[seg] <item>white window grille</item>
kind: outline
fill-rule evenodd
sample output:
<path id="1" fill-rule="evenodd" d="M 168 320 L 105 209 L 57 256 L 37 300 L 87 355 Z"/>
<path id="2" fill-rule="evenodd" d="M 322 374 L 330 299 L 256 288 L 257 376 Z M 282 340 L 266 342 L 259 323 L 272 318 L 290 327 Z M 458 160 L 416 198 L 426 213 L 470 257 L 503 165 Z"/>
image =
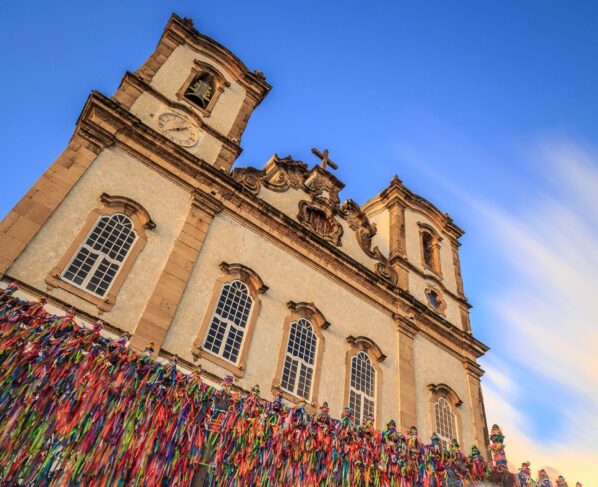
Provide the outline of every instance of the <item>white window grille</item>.
<path id="1" fill-rule="evenodd" d="M 63 273 L 62 278 L 91 293 L 101 297 L 105 296 L 133 244 L 138 237 L 133 228 L 132 220 L 124 214 L 117 213 L 112 215 L 105 215 L 100 217 Z"/>
<path id="2" fill-rule="evenodd" d="M 456 418 L 449 402 L 445 398 L 441 397 L 434 405 L 435 420 L 436 426 L 436 431 L 439 437 L 449 443 L 453 440 L 457 438 L 456 429 Z"/>
<path id="3" fill-rule="evenodd" d="M 372 364 L 369 356 L 364 352 L 361 351 L 351 358 L 351 372 L 349 396 L 349 406 L 353 409 L 355 421 L 359 425 L 369 415 L 375 416 L 375 388 L 376 372 Z"/>
<path id="4" fill-rule="evenodd" d="M 253 301 L 249 295 L 247 287 L 243 282 L 236 280 L 223 285 L 216 308 L 213 315 L 204 345 L 205 349 L 235 364 L 237 363 L 238 358 L 246 326 Z"/>
<path id="5" fill-rule="evenodd" d="M 291 323 L 287 350 L 285 358 L 280 388 L 297 396 L 307 399 L 310 398 L 317 343 L 317 337 L 314 332 L 311 323 L 307 320 L 302 318 L 297 321 Z"/>

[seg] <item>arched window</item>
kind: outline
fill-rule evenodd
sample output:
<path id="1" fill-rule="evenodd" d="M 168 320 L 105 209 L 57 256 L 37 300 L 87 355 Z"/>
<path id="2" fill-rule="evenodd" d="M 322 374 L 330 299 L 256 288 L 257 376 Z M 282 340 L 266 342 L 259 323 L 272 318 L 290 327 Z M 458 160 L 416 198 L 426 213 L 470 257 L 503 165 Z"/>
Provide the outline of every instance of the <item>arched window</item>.
<path id="1" fill-rule="evenodd" d="M 187 99 L 203 109 L 207 109 L 214 94 L 215 90 L 215 85 L 214 78 L 210 73 L 202 72 L 195 76 L 183 94 Z"/>
<path id="2" fill-rule="evenodd" d="M 148 231 L 156 227 L 146 209 L 131 198 L 103 193 L 100 197 L 103 206 L 90 212 L 78 234 L 67 249 L 56 266 L 52 268 L 45 281 L 50 288 L 58 287 L 91 303 L 104 312 L 109 311 L 114 305 L 118 293 L 134 263 L 148 240 Z"/>
<path id="3" fill-rule="evenodd" d="M 192 104 L 194 108 L 198 109 L 204 117 L 209 117 L 212 109 L 215 107 L 219 97 L 230 84 L 218 70 L 214 66 L 209 63 L 195 59 L 189 75 L 181 87 L 176 94 L 177 99 Z"/>
<path id="4" fill-rule="evenodd" d="M 436 432 L 442 439 L 450 443 L 451 440 L 457 438 L 457 429 L 455 413 L 454 413 L 448 400 L 441 396 L 434 404 L 434 412 Z"/>
<path id="5" fill-rule="evenodd" d="M 454 439 L 460 440 L 461 434 L 461 427 L 460 408 L 462 402 L 456 392 L 447 385 L 442 384 L 429 384 L 427 388 L 431 391 L 430 400 L 430 406 L 431 418 L 434 425 L 435 431 L 442 440 L 449 443 Z"/>
<path id="6" fill-rule="evenodd" d="M 359 424 L 369 415 L 375 416 L 375 398 L 376 372 L 368 354 L 361 351 L 352 357 L 351 362 L 351 370 L 349 394 L 349 405 L 353 410 L 356 423 Z"/>
<path id="7" fill-rule="evenodd" d="M 106 215 L 99 218 L 91 231 L 62 275 L 64 279 L 98 296 L 104 296 L 122 265 L 137 236 L 130 218 L 123 214 L 117 213 L 110 216 Z"/>
<path id="8" fill-rule="evenodd" d="M 302 398 L 306 400 L 308 409 L 318 403 L 318 397 L 322 359 L 325 346 L 325 337 L 324 332 L 330 325 L 323 314 L 313 303 L 288 301 L 288 313 L 283 324 L 283 331 L 276 368 L 273 379 L 271 392 L 275 396 L 280 396 L 292 403 L 298 403 Z"/>
<path id="9" fill-rule="evenodd" d="M 421 248 L 421 257 L 423 266 L 433 271 L 438 274 L 441 274 L 440 253 L 440 242 L 442 239 L 440 236 L 430 225 L 420 222 L 418 224 L 420 228 Z"/>
<path id="10" fill-rule="evenodd" d="M 287 349 L 280 385 L 281 389 L 300 397 L 309 399 L 311 394 L 312 382 L 316 352 L 317 342 L 317 337 L 310 322 L 305 319 L 300 319 L 291 324 Z"/>
<path id="11" fill-rule="evenodd" d="M 237 362 L 253 301 L 249 294 L 247 286 L 239 279 L 223 285 L 216 307 L 213 314 L 204 345 L 205 349 L 233 363 Z"/>
<path id="12" fill-rule="evenodd" d="M 434 250 L 434 241 L 432 235 L 428 232 L 422 232 L 422 245 L 423 257 L 425 264 L 430 267 L 435 268 Z"/>
<path id="13" fill-rule="evenodd" d="M 248 355 L 254 329 L 261 307 L 260 295 L 266 292 L 268 288 L 254 271 L 242 264 L 221 262 L 220 268 L 223 273 L 215 282 L 210 303 L 207 308 L 201 324 L 199 332 L 192 346 L 192 354 L 195 359 L 203 358 L 229 371 L 237 377 L 242 377 L 245 373 Z"/>

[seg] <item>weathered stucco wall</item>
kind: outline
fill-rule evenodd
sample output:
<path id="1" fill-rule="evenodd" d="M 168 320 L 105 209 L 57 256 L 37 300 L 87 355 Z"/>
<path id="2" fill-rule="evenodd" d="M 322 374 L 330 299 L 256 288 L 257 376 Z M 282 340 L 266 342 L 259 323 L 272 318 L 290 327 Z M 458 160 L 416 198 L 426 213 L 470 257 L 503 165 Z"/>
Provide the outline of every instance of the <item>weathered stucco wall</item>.
<path id="1" fill-rule="evenodd" d="M 176 100 L 176 94 L 181 88 L 190 74 L 196 59 L 210 65 L 222 74 L 230 86 L 224 88 L 209 116 L 203 117 L 210 126 L 224 134 L 228 134 L 243 103 L 245 96 L 245 89 L 234 80 L 224 65 L 213 58 L 209 58 L 195 51 L 185 44 L 177 47 L 157 72 L 150 85 L 172 100 Z"/>
<path id="2" fill-rule="evenodd" d="M 46 289 L 45 279 L 79 233 L 91 211 L 103 207 L 100 197 L 102 193 L 127 197 L 142 205 L 149 213 L 156 225 L 155 229 L 147 231 L 148 242 L 128 274 L 112 309 L 101 317 L 116 326 L 129 331 L 133 330 L 146 304 L 183 223 L 190 204 L 190 197 L 187 191 L 174 184 L 146 166 L 117 149 L 111 148 L 102 151 L 92 165 L 20 256 L 8 270 L 7 274 L 39 289 Z M 91 314 L 97 314 L 97 307 L 62 289 L 50 289 L 49 294 L 70 303 Z"/>
<path id="3" fill-rule="evenodd" d="M 258 196 L 262 199 L 288 216 L 297 221 L 297 216 L 299 212 L 299 208 L 298 206 L 300 201 L 306 199 L 307 196 L 305 192 L 290 188 L 284 192 L 271 191 L 266 188 L 262 188 Z"/>
<path id="4" fill-rule="evenodd" d="M 143 92 L 132 106 L 131 111 L 133 114 L 141 119 L 149 126 L 161 134 L 158 123 L 160 115 L 164 113 L 176 113 L 187 119 L 191 119 L 187 114 L 178 110 L 174 110 L 157 98 L 148 93 Z M 222 143 L 215 137 L 203 130 L 198 130 L 198 140 L 196 144 L 191 147 L 184 148 L 198 157 L 211 164 L 215 163 L 222 147 Z M 196 124 L 193 120 L 192 123 Z"/>
<path id="5" fill-rule="evenodd" d="M 427 442 L 435 429 L 431 404 L 431 393 L 428 389 L 429 384 L 445 384 L 455 391 L 464 404 L 455 409 L 461 418 L 457 428 L 461 431 L 461 435 L 458 439 L 464 451 L 468 451 L 474 442 L 472 410 L 468 402 L 468 391 L 465 371 L 461 361 L 418 333 L 414 341 L 414 358 L 416 391 L 417 425 L 420 437 Z"/>
<path id="6" fill-rule="evenodd" d="M 245 97 L 245 90 L 239 83 L 235 82 L 224 66 L 194 51 L 187 46 L 178 46 L 158 71 L 151 82 L 151 86 L 161 93 L 173 102 L 181 103 L 176 95 L 187 80 L 196 59 L 213 65 L 225 78 L 230 84 L 218 97 L 209 117 L 204 117 L 199 111 L 193 110 L 208 125 L 222 134 L 227 135 L 230 131 L 241 108 Z M 193 119 L 185 113 L 170 107 L 162 101 L 151 94 L 144 92 L 137 99 L 131 108 L 131 112 L 142 120 L 149 126 L 159 132 L 158 120 L 160 115 L 166 112 L 179 114 L 188 119 Z M 198 142 L 191 147 L 185 148 L 193 154 L 209 163 L 215 162 L 222 147 L 222 142 L 210 133 L 200 129 Z"/>
<path id="7" fill-rule="evenodd" d="M 387 257 L 389 256 L 390 248 L 390 222 L 389 211 L 385 207 L 368 214 L 369 221 L 376 226 L 377 232 L 372 241 L 372 247 L 378 246 L 383 255 Z"/>
<path id="8" fill-rule="evenodd" d="M 184 295 L 164 344 L 164 349 L 178 354 L 185 359 L 192 360 L 191 347 L 198 334 L 203 317 L 213 311 L 207 308 L 217 278 L 222 275 L 219 266 L 221 262 L 240 263 L 254 270 L 269 288 L 261 297 L 262 304 L 249 352 L 245 376 L 238 381 L 239 385 L 248 389 L 258 383 L 264 396 L 269 397 L 283 336 L 283 323 L 288 312 L 287 301 L 313 302 L 332 325 L 323 331 L 325 348 L 321 366 L 322 373 L 318 400 L 330 402 L 331 412 L 338 418 L 342 411 L 345 388 L 346 356 L 348 346 L 346 339 L 349 335 L 370 337 L 388 357 L 380 365 L 382 373 L 379 395 L 382 423 L 396 416 L 397 379 L 396 338 L 395 326 L 391 317 L 363 300 L 321 273 L 228 217 L 221 214 L 214 219 Z M 205 359 L 200 359 L 204 368 L 221 376 L 228 375 L 227 371 Z"/>

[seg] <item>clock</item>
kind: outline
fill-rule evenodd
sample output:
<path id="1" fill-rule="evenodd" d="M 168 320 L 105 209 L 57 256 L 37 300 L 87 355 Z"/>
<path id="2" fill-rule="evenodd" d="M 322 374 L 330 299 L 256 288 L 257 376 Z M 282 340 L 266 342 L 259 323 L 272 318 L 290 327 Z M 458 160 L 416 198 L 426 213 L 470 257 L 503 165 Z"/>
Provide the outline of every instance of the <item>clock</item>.
<path id="1" fill-rule="evenodd" d="M 184 147 L 190 147 L 196 144 L 198 141 L 199 136 L 197 127 L 185 117 L 175 113 L 168 112 L 160 115 L 158 119 L 158 123 L 160 131 L 162 134 L 175 143 Z"/>

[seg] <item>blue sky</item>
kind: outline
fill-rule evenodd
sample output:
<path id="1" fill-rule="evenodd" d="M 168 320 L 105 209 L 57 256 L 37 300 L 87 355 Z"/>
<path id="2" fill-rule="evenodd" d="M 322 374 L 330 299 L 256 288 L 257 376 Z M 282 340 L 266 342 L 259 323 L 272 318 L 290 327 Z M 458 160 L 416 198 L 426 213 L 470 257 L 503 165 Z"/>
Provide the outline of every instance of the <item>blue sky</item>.
<path id="1" fill-rule="evenodd" d="M 3 2 L 0 6 L 0 45 L 2 49 L 0 156 L 4 184 L 0 204 L 0 215 L 4 215 L 66 145 L 84 102 L 93 88 L 111 96 L 126 70 L 135 70 L 153 50 L 171 11 L 193 18 L 198 29 L 230 48 L 251 68 L 263 71 L 274 88 L 250 120 L 238 165 L 263 165 L 273 152 L 315 163 L 310 147 L 330 148 L 331 158 L 340 164 L 338 175 L 347 185 L 343 195 L 362 203 L 386 186 L 394 174 L 449 214 L 466 230 L 461 254 L 466 293 L 474 306 L 472 317 L 475 334 L 493 348 L 484 361 L 488 420 L 503 425 L 513 462 L 531 459 L 534 470 L 547 465 L 563 472 L 572 481 L 598 482 L 591 460 L 597 458 L 598 364 L 591 346 L 598 342 L 595 305 L 598 294 L 598 257 L 595 245 L 598 228 L 598 2 L 529 1 L 525 2 L 434 1 L 426 2 L 152 2 L 107 0 L 103 2 Z"/>

